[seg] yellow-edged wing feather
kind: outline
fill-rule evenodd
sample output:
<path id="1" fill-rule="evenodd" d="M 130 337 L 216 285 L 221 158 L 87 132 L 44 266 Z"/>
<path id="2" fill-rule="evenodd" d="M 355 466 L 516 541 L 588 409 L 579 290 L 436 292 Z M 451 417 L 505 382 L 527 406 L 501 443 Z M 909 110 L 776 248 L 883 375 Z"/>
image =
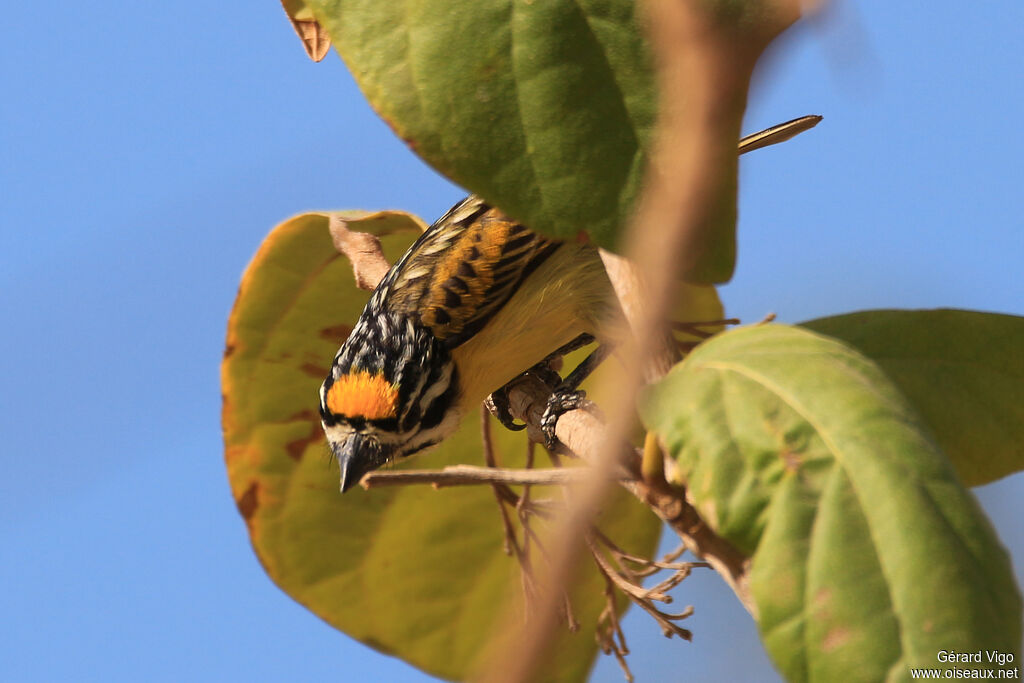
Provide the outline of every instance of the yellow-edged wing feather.
<path id="1" fill-rule="evenodd" d="M 415 317 L 450 348 L 454 348 L 478 332 L 509 299 L 523 280 L 558 247 L 559 243 L 539 236 L 475 197 L 469 197 L 454 207 L 426 231 L 387 275 L 376 295 L 384 298 L 381 303 L 394 310 L 400 310 Z"/>

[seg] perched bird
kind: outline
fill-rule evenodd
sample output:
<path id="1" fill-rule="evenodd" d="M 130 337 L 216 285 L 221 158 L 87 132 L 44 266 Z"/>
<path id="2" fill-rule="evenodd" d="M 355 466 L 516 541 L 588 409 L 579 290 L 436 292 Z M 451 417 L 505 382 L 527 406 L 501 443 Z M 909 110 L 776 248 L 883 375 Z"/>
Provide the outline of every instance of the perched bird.
<path id="1" fill-rule="evenodd" d="M 555 413 L 572 408 L 582 394 L 574 389 L 617 341 L 601 336 L 624 327 L 613 323 L 621 313 L 596 246 L 548 239 L 528 230 L 479 198 L 471 196 L 461 201 L 427 229 L 379 283 L 353 330 L 336 355 L 320 391 L 320 414 L 328 443 L 341 468 L 341 491 L 347 491 L 369 471 L 437 444 L 456 430 L 461 418 L 504 385 L 545 360 L 596 339 L 601 345 L 557 387 L 542 424 L 552 442 Z M 781 142 L 817 124 L 821 117 L 808 115 L 741 139 L 739 153 Z M 509 427 L 512 419 L 498 407 L 499 418 Z"/>
<path id="2" fill-rule="evenodd" d="M 336 355 L 320 391 L 320 413 L 328 443 L 341 468 L 341 490 L 347 490 L 369 471 L 437 444 L 456 430 L 461 419 L 490 394 L 552 354 L 592 340 L 619 311 L 596 246 L 556 241 L 535 234 L 474 195 L 462 200 L 425 231 L 379 283 L 353 330 Z"/>

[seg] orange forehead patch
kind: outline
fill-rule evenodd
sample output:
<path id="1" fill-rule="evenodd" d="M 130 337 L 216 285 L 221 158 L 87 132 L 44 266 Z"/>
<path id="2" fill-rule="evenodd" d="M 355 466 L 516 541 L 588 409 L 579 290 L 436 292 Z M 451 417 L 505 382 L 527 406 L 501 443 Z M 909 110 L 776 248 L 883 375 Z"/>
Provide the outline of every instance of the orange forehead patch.
<path id="1" fill-rule="evenodd" d="M 333 383 L 328 391 L 326 399 L 328 409 L 334 414 L 369 419 L 394 418 L 397 414 L 398 392 L 397 387 L 388 382 L 382 375 L 360 370 L 340 377 Z"/>

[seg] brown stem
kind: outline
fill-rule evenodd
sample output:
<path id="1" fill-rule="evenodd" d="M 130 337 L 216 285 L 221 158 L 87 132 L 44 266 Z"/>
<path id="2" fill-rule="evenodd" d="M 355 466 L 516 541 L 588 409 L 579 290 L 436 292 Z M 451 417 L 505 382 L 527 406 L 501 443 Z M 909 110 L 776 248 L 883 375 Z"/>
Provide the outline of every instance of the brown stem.
<path id="1" fill-rule="evenodd" d="M 386 486 L 396 486 L 414 484 L 430 484 L 437 488 L 449 486 L 488 484 L 535 485 L 565 485 L 580 481 L 587 475 L 581 468 L 541 469 L 500 469 L 463 465 L 452 465 L 439 470 L 406 470 L 402 471 L 372 472 L 364 476 L 361 483 L 364 489 Z"/>
<path id="2" fill-rule="evenodd" d="M 771 31 L 746 42 L 711 12 L 716 5 L 694 0 L 647 0 L 646 9 L 659 80 L 659 121 L 642 198 L 626 237 L 625 254 L 645 276 L 644 305 L 632 321 L 632 334 L 621 350 L 622 372 L 616 379 L 608 408 L 610 423 L 603 429 L 586 431 L 590 436 L 599 431 L 605 437 L 586 448 L 563 441 L 579 455 L 582 449 L 593 454 L 591 479 L 573 490 L 573 503 L 556 531 L 549 586 L 544 601 L 554 606 L 556 592 L 567 584 L 582 556 L 584 537 L 609 489 L 609 478 L 629 462 L 630 450 L 622 448 L 630 430 L 635 401 L 642 379 L 658 368 L 658 360 L 676 351 L 665 343 L 674 284 L 680 274 L 696 271 L 707 254 L 707 222 L 724 198 L 720 182 L 735 173 L 735 150 L 748 80 L 761 49 L 772 37 Z M 512 655 L 493 663 L 491 679 L 509 683 L 535 680 L 553 642 L 554 610 L 549 609 L 520 634 Z M 605 265 L 622 303 L 628 303 L 614 271 Z M 559 427 L 572 413 L 559 420 Z"/>
<path id="3" fill-rule="evenodd" d="M 676 532 L 688 550 L 698 557 L 703 559 L 718 572 L 732 589 L 746 609 L 756 618 L 758 613 L 749 588 L 749 559 L 727 541 L 716 534 L 700 517 L 696 510 L 685 499 L 680 491 L 667 492 L 658 490 L 640 481 L 623 483 L 632 493 L 645 503 Z"/>
<path id="4" fill-rule="evenodd" d="M 597 545 L 593 534 L 587 534 L 585 540 L 594 561 L 603 576 L 630 599 L 634 603 L 649 613 L 662 628 L 663 632 L 666 636 L 676 635 L 688 641 L 692 639 L 692 632 L 672 622 L 683 619 L 692 614 L 692 607 L 686 608 L 683 612 L 676 614 L 665 613 L 653 605 L 653 601 L 670 602 L 669 597 L 629 582 L 610 565 Z M 678 574 L 688 573 L 688 569 Z"/>
<path id="5" fill-rule="evenodd" d="M 667 603 L 671 601 L 670 596 L 653 592 L 638 585 L 626 581 L 618 571 L 609 564 L 607 560 L 597 547 L 592 537 L 588 535 L 586 540 L 595 561 L 601 570 L 614 584 L 619 590 L 634 600 L 655 600 Z"/>
<path id="6" fill-rule="evenodd" d="M 724 539 L 716 535 L 687 501 L 682 490 L 655 487 L 643 481 L 639 473 L 639 454 L 631 449 L 626 455 L 626 464 L 619 468 L 622 477 L 619 482 L 635 496 L 644 502 L 680 536 L 684 546 L 719 572 L 751 613 L 756 614 L 754 605 L 747 583 L 748 559 Z M 562 415 L 556 425 L 556 435 L 574 453 L 587 462 L 593 462 L 597 446 L 606 439 L 605 426 L 584 410 L 575 410 Z M 535 376 L 518 381 L 508 394 L 512 415 L 528 424 L 528 429 L 538 429 L 543 410 L 536 406 L 545 406 L 551 389 Z"/>
<path id="7" fill-rule="evenodd" d="M 635 680 L 625 658 L 629 651 L 618 617 L 616 606 L 614 585 L 610 577 L 606 573 L 601 572 L 605 582 L 605 588 L 604 592 L 606 603 L 604 608 L 598 618 L 598 628 L 595 635 L 601 650 L 604 654 L 613 654 L 622 670 L 627 683 L 631 683 Z"/>
<path id="8" fill-rule="evenodd" d="M 503 549 L 506 555 L 514 554 L 522 559 L 524 554 L 519 545 L 514 527 L 506 509 L 505 504 L 513 493 L 503 484 L 496 484 L 491 485 L 503 524 L 504 534 Z M 486 406 L 482 403 L 480 409 L 481 439 L 485 465 L 491 468 L 497 468 L 497 463 L 492 436 L 492 426 Z"/>
<path id="9" fill-rule="evenodd" d="M 347 221 L 337 215 L 331 215 L 329 219 L 329 231 L 335 248 L 349 259 L 352 266 L 356 285 L 363 290 L 373 290 L 391 267 L 383 253 L 380 241 L 375 235 L 349 230 Z"/>

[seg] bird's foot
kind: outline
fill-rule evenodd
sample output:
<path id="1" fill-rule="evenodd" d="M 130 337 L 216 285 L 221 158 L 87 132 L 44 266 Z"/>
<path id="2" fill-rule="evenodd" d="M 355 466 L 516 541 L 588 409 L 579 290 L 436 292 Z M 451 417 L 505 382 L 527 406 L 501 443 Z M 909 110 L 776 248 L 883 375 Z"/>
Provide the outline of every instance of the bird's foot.
<path id="1" fill-rule="evenodd" d="M 560 387 L 553 392 L 547 402 L 547 406 L 541 420 L 540 428 L 544 438 L 544 446 L 553 453 L 558 447 L 560 442 L 555 433 L 557 422 L 562 415 L 576 409 L 596 410 L 596 404 L 586 398 L 586 392 L 581 390 L 574 390 Z"/>

